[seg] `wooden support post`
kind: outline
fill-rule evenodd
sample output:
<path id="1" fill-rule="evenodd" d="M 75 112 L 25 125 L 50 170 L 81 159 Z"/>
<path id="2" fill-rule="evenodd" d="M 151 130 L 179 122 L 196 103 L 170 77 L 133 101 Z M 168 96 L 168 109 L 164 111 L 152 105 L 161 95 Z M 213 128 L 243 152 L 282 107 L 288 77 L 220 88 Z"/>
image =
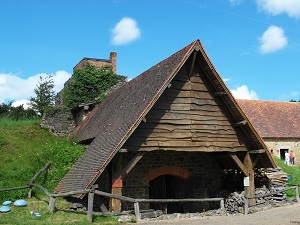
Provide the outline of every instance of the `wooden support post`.
<path id="1" fill-rule="evenodd" d="M 55 206 L 56 198 L 52 196 L 50 196 L 49 205 L 49 211 L 51 212 L 55 212 Z"/>
<path id="2" fill-rule="evenodd" d="M 121 176 L 120 178 L 120 174 L 122 170 L 122 154 L 118 153 L 117 153 L 111 162 L 112 164 L 112 175 L 111 173 L 112 182 L 111 193 L 114 194 L 122 196 L 122 192 L 123 182 Z M 113 212 L 121 212 L 121 202 L 119 199 L 111 198 L 110 201 L 110 211 Z"/>
<path id="3" fill-rule="evenodd" d="M 255 188 L 254 177 L 254 173 L 253 166 L 250 154 L 248 153 L 247 153 L 244 160 L 244 165 L 247 171 L 246 177 L 247 175 L 249 178 L 249 183 L 248 185 L 244 187 L 245 195 L 245 197 L 250 196 L 254 196 L 255 194 Z M 257 205 L 256 204 L 256 199 L 254 198 L 250 199 L 249 200 L 249 206 Z"/>
<path id="4" fill-rule="evenodd" d="M 248 198 L 245 197 L 244 200 L 244 213 L 245 215 L 248 214 Z"/>
<path id="5" fill-rule="evenodd" d="M 298 186 L 296 186 L 295 189 L 295 194 L 297 202 L 298 204 L 300 202 L 299 195 Z"/>
<path id="6" fill-rule="evenodd" d="M 91 222 L 93 222 L 93 210 L 94 196 L 94 192 L 93 189 L 90 193 L 89 191 L 88 198 L 88 206 L 87 219 Z"/>
<path id="7" fill-rule="evenodd" d="M 141 217 L 139 207 L 139 202 L 135 202 L 134 204 L 134 208 L 136 219 L 136 221 L 140 221 L 141 219 Z"/>

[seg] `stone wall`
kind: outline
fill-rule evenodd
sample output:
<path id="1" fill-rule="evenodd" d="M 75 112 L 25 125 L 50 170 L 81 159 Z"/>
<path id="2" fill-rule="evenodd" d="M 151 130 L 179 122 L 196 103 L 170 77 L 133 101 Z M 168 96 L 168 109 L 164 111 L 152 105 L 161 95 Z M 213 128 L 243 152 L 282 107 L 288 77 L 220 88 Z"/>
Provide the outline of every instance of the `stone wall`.
<path id="1" fill-rule="evenodd" d="M 184 193 L 181 193 L 181 197 L 190 198 L 197 198 L 214 197 L 221 190 L 223 183 L 223 178 L 224 174 L 222 168 L 221 170 L 213 158 L 211 158 L 209 153 L 193 152 L 158 151 L 153 151 L 148 153 L 142 158 L 125 178 L 123 181 L 123 195 L 126 196 L 136 198 L 149 198 L 149 179 L 149 173 L 157 168 L 170 166 L 166 168 L 179 168 L 189 173 L 188 178 L 184 178 Z M 208 203 L 205 205 L 202 204 L 201 209 L 199 209 L 200 203 L 195 203 L 192 210 L 191 208 L 186 210 L 190 212 L 195 211 L 202 211 L 209 208 Z M 123 158 L 123 165 L 124 167 L 136 153 L 124 153 Z M 132 204 L 123 203 L 122 208 L 125 209 L 132 209 Z M 149 204 L 141 204 L 141 209 L 149 209 Z M 175 170 L 173 175 L 179 174 Z M 172 173 L 172 171 L 168 171 L 168 173 Z"/>
<path id="2" fill-rule="evenodd" d="M 275 139 L 269 138 L 264 138 L 264 141 L 268 148 L 272 153 L 274 157 L 280 158 L 281 156 L 280 154 L 281 150 L 288 150 L 289 152 L 292 151 L 294 152 L 295 160 L 295 165 L 300 165 L 300 150 L 299 139 L 293 138 L 273 138 Z"/>
<path id="3" fill-rule="evenodd" d="M 47 129 L 55 135 L 58 136 L 69 136 L 71 133 L 75 128 L 75 123 L 71 111 L 66 109 L 63 107 L 54 107 L 53 109 L 46 113 L 40 125 L 42 127 Z"/>

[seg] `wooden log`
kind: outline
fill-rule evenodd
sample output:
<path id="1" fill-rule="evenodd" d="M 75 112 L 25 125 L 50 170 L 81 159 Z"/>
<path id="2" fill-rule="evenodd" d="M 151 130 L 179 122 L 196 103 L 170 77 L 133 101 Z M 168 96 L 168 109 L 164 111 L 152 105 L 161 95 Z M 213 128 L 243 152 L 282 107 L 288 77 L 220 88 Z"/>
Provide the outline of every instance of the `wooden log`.
<path id="1" fill-rule="evenodd" d="M 32 187 L 30 185 L 26 185 L 26 186 L 15 187 L 11 188 L 6 188 L 0 189 L 0 192 L 8 191 L 17 190 L 18 190 L 30 188 Z"/>
<path id="2" fill-rule="evenodd" d="M 47 162 L 45 166 L 37 172 L 34 176 L 29 182 L 29 184 L 33 183 L 38 177 L 41 173 L 48 169 L 51 164 L 50 160 L 49 162 Z"/>

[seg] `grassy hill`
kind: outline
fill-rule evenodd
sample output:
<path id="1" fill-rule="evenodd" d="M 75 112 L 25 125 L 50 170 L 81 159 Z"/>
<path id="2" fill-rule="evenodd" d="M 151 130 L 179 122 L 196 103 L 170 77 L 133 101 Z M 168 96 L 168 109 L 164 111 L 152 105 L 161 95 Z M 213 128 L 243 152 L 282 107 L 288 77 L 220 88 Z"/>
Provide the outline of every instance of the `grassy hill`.
<path id="1" fill-rule="evenodd" d="M 0 121 L 0 149 L 1 161 L 0 172 L 0 188 L 5 188 L 22 186 L 26 185 L 33 176 L 49 161 L 51 162 L 50 170 L 46 177 L 42 175 L 36 182 L 44 186 L 51 192 L 60 180 L 82 153 L 86 147 L 68 141 L 64 138 L 56 137 L 44 129 L 39 127 L 40 120 L 14 121 L 2 119 Z M 8 198 L 14 199 L 23 197 L 27 195 L 27 190 L 22 191 L 0 192 L 0 202 Z"/>

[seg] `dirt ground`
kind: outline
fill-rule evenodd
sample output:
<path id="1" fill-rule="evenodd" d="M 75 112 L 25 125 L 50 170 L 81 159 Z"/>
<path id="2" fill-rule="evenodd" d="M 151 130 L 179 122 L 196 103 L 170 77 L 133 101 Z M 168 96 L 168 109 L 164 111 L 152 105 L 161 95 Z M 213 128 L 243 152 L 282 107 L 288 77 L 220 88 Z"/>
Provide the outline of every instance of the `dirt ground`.
<path id="1" fill-rule="evenodd" d="M 262 211 L 251 214 L 245 215 L 241 214 L 226 216 L 208 216 L 196 218 L 183 219 L 165 220 L 152 221 L 146 222 L 143 221 L 136 223 L 142 225 L 202 225 L 291 225 L 295 225 L 300 224 L 300 203 L 292 205 L 270 209 L 271 210 Z"/>

